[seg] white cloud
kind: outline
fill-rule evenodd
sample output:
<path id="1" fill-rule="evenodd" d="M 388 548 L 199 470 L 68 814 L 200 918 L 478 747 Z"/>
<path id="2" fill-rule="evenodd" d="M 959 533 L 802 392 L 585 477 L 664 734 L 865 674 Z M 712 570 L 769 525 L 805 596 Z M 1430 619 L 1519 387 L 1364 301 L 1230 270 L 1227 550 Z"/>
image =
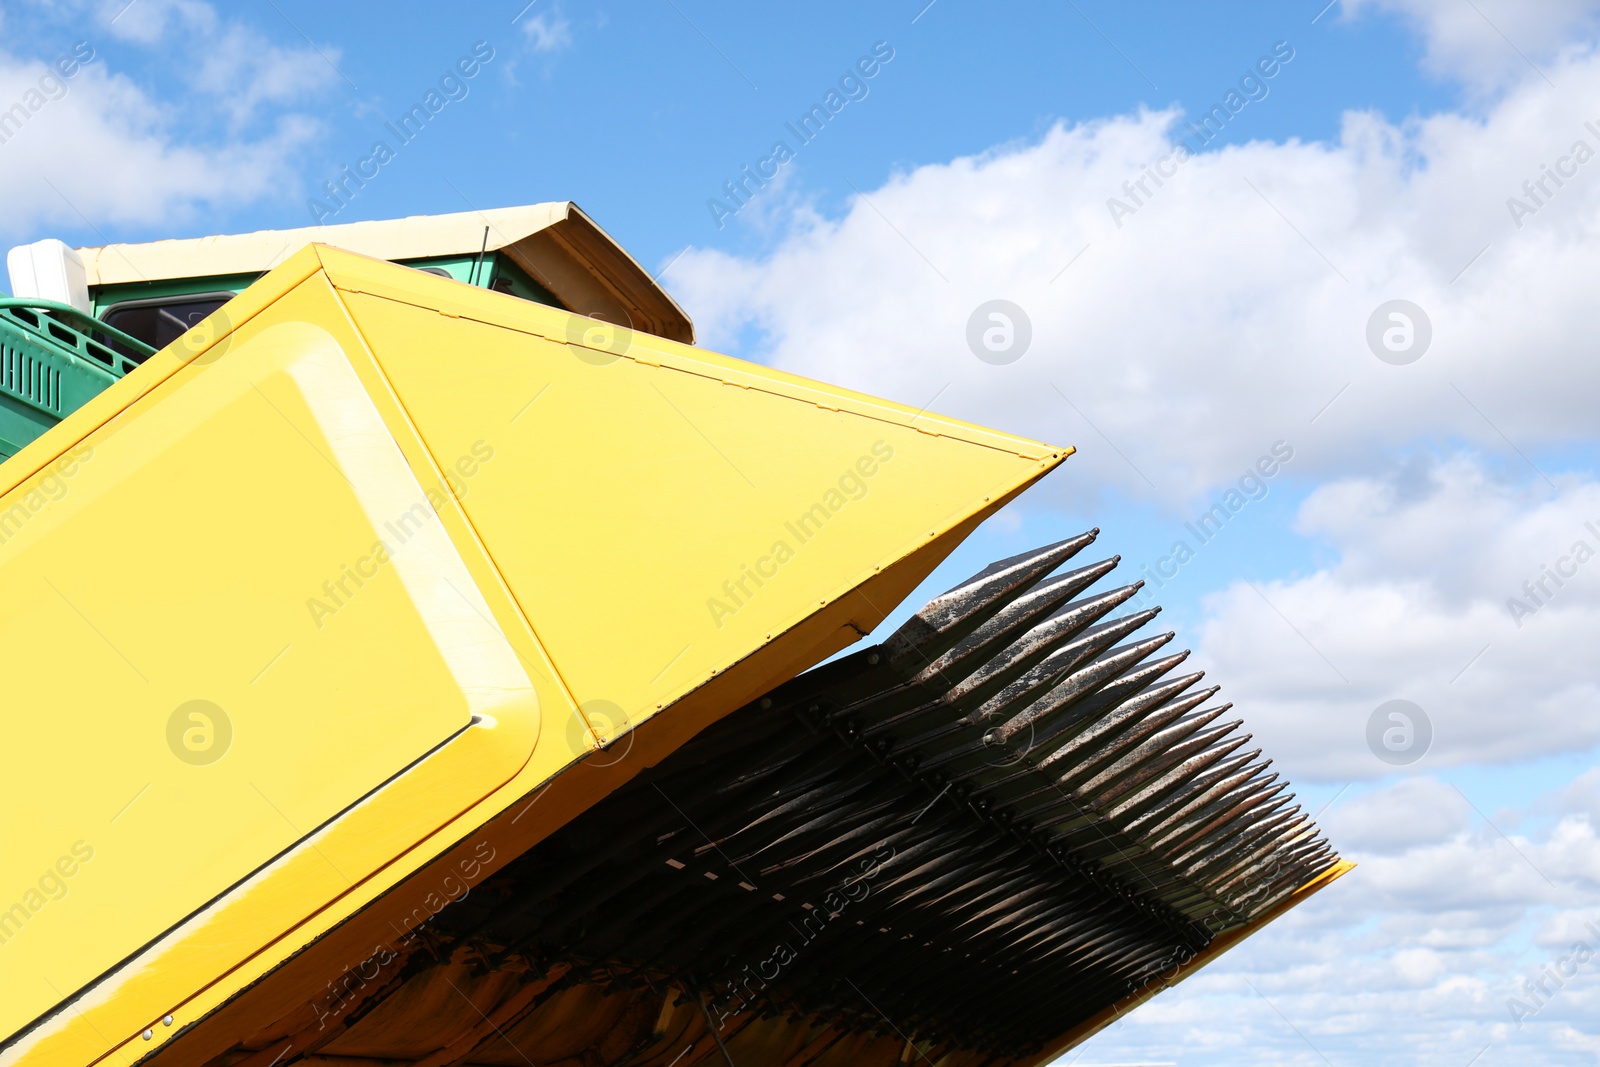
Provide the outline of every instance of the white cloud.
<path id="1" fill-rule="evenodd" d="M 573 42 L 569 21 L 556 12 L 543 12 L 531 17 L 524 18 L 520 24 L 523 32 L 536 53 L 552 53 L 571 46 Z"/>
<path id="2" fill-rule="evenodd" d="M 1600 538 L 1584 524 L 1600 525 L 1600 482 L 1565 475 L 1558 493 L 1490 476 L 1482 466 L 1459 455 L 1439 460 L 1420 453 L 1385 476 L 1340 478 L 1315 490 L 1299 508 L 1298 528 L 1328 545 L 1334 561 L 1307 575 L 1252 585 L 1238 582 L 1210 598 L 1197 656 L 1244 710 L 1258 740 L 1302 778 L 1376 778 L 1392 770 L 1367 748 L 1366 720 L 1385 700 L 1404 699 L 1417 703 L 1432 723 L 1432 747 L 1420 767 L 1469 763 L 1504 763 L 1600 745 L 1600 673 L 1589 650 L 1600 636 Z M 1570 551 L 1581 540 L 1596 557 L 1580 567 Z M 1558 586 L 1546 567 L 1577 573 Z M 1513 614 L 1506 604 L 1512 598 L 1537 610 Z"/>
<path id="3" fill-rule="evenodd" d="M 217 212 L 296 188 L 295 156 L 322 131 L 322 121 L 298 106 L 324 97 L 337 81 L 337 49 L 276 45 L 259 31 L 222 16 L 201 0 L 78 0 L 47 9 L 50 18 L 77 17 L 94 38 L 164 51 L 180 41 L 187 59 L 170 70 L 187 91 L 172 93 L 112 68 L 109 56 L 98 53 L 69 79 L 49 81 L 53 61 L 0 51 L 0 109 L 11 109 L 16 128 L 0 148 L 0 192 L 9 208 L 0 230 L 8 240 L 33 239 L 55 226 L 96 231 L 125 225 L 179 224 L 201 212 Z M 41 14 L 36 9 L 12 12 L 19 25 Z"/>
<path id="4" fill-rule="evenodd" d="M 316 133 L 316 123 L 303 117 L 285 116 L 266 134 L 251 140 L 218 139 L 201 144 L 185 143 L 178 131 L 182 125 L 176 112 L 125 77 L 107 71 L 104 59 L 96 59 L 67 82 L 65 96 L 45 101 L 0 148 L 0 194 L 9 206 L 3 227 L 10 238 L 31 238 L 48 225 L 95 228 L 181 219 L 204 206 L 219 208 L 275 194 L 294 179 L 288 160 Z M 46 64 L 0 53 L 0 108 L 25 100 L 50 71 Z"/>
<path id="5" fill-rule="evenodd" d="M 1146 196 L 1123 187 L 1173 150 L 1176 114 L 1148 112 L 1051 130 L 1039 141 L 903 173 L 852 201 L 841 218 L 796 212 L 790 233 L 759 258 L 693 250 L 673 268 L 673 280 L 711 347 L 730 344 L 752 325 L 766 334 L 761 355 L 780 367 L 1082 449 L 1056 490 L 1086 497 L 1105 485 L 1148 495 L 1144 472 L 1172 507 L 1227 479 L 1280 437 L 1297 446 L 1297 477 L 1353 470 L 1417 439 L 1461 439 L 1520 462 L 1506 439 L 1525 452 L 1593 436 L 1597 419 L 1587 397 L 1600 388 L 1588 322 L 1600 253 L 1600 160 L 1588 163 L 1515 226 L 1506 201 L 1581 138 L 1599 152 L 1600 142 L 1570 101 L 1600 99 L 1600 60 L 1577 56 L 1556 71 L 1571 92 L 1558 97 L 1530 78 L 1479 119 L 1448 113 L 1395 125 L 1374 114 L 1350 113 L 1335 143 L 1253 143 L 1195 156 Z M 976 359 L 964 340 L 968 317 L 994 297 L 1015 301 L 1032 318 L 1033 345 L 1016 364 L 993 367 Z M 1419 362 L 1398 368 L 1378 361 L 1365 342 L 1368 319 L 1382 302 L 1415 300 L 1432 319 L 1433 344 Z M 1114 196 L 1137 210 L 1116 224 L 1107 206 Z M 1300 75 L 1293 61 L 1276 75 L 1279 85 Z"/>
<path id="6" fill-rule="evenodd" d="M 1575 36 L 1594 29 L 1600 5 L 1593 0 L 1541 0 L 1537 3 L 1500 0 L 1342 0 L 1342 15 L 1351 20 L 1373 10 L 1399 15 L 1421 35 L 1426 44 L 1425 67 L 1436 73 L 1488 89 L 1520 78 L 1571 43 Z"/>
<path id="7" fill-rule="evenodd" d="M 195 102 L 223 113 L 235 125 L 244 125 L 265 105 L 286 106 L 320 98 L 339 81 L 340 50 L 331 44 L 297 43 L 288 47 L 278 45 L 257 29 L 222 16 L 213 5 L 199 0 L 75 0 L 68 5 L 95 19 L 113 38 L 148 48 L 163 49 L 182 41 L 185 61 L 175 65 L 174 71 L 200 96 Z M 298 38 L 298 29 L 286 24 L 283 28 Z"/>
<path id="8" fill-rule="evenodd" d="M 287 48 L 273 44 L 254 31 L 234 24 L 220 29 L 206 47 L 190 78 L 196 91 L 213 94 L 217 103 L 236 124 L 243 125 L 265 106 L 282 107 L 322 98 L 341 78 L 335 67 L 341 53 L 336 49 Z"/>
<path id="9" fill-rule="evenodd" d="M 758 258 L 691 250 L 672 274 L 711 348 L 759 332 L 758 354 L 783 368 L 1082 450 L 1023 503 L 1099 513 L 1106 489 L 1183 513 L 1282 438 L 1296 448 L 1289 480 L 1316 485 L 1297 522 L 1327 563 L 1310 572 L 1221 589 L 1211 600 L 1198 649 L 1263 745 L 1297 776 L 1346 780 L 1387 774 L 1363 739 L 1368 716 L 1386 699 L 1412 699 L 1431 717 L 1435 738 L 1425 766 L 1507 762 L 1600 745 L 1600 673 L 1589 651 L 1600 636 L 1600 559 L 1560 590 L 1548 582 L 1537 614 L 1514 621 L 1506 601 L 1543 577 L 1581 539 L 1600 552 L 1600 483 L 1540 457 L 1590 445 L 1600 425 L 1592 307 L 1600 272 L 1600 156 L 1559 187 L 1548 179 L 1537 213 L 1515 225 L 1505 201 L 1580 138 L 1600 154 L 1600 134 L 1586 129 L 1571 99 L 1600 100 L 1600 58 L 1572 51 L 1551 71 L 1577 94 L 1557 97 L 1530 75 L 1478 118 L 1446 113 L 1394 125 L 1371 113 L 1350 113 L 1334 143 L 1252 143 L 1192 157 L 1161 185 L 1130 194 L 1123 187 L 1172 150 L 1173 114 L 1149 112 L 1052 130 L 1038 141 L 909 171 L 852 200 L 841 218 L 796 211 L 792 229 Z M 1365 340 L 1370 315 L 1395 297 L 1416 301 L 1432 319 L 1433 344 L 1418 362 L 1398 367 L 1379 360 Z M 1017 302 L 1032 319 L 1032 347 L 1007 367 L 980 362 L 965 339 L 972 310 L 995 297 Z M 1114 196 L 1137 209 L 1116 223 L 1106 204 Z M 1276 80 L 1298 76 L 1292 60 Z"/>

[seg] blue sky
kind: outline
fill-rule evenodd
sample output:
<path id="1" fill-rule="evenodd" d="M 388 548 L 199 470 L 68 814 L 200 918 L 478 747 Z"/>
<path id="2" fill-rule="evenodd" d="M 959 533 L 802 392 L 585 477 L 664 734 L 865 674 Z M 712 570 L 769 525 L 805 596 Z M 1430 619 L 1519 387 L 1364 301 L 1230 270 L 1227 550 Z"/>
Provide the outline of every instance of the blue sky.
<path id="1" fill-rule="evenodd" d="M 353 205 L 350 215 L 373 218 L 464 209 L 460 192 L 481 205 L 576 198 L 645 263 L 658 266 L 686 245 L 757 250 L 765 235 L 742 227 L 716 228 L 704 202 L 753 160 L 877 41 L 888 41 L 896 57 L 869 84 L 871 93 L 802 153 L 796 181 L 825 210 L 839 208 L 853 184 L 870 190 L 894 172 L 1039 136 L 1049 125 L 1174 104 L 1196 113 L 1217 102 L 1259 55 L 1288 40 L 1296 57 L 1219 141 L 1330 137 L 1348 108 L 1377 108 L 1395 119 L 1448 106 L 1461 95 L 1456 85 L 1418 72 L 1419 43 L 1393 16 L 1341 21 L 1336 10 L 1311 23 L 1321 4 L 1238 4 L 1221 13 L 1171 3 L 1142 7 L 1093 2 L 987 7 L 944 0 L 891 5 L 806 4 L 764 11 L 695 2 L 565 6 L 540 0 L 513 22 L 521 5 L 463 4 L 445 21 L 427 7 L 398 4 L 381 24 L 356 9 L 283 0 L 243 5 L 229 16 L 284 48 L 304 47 L 306 33 L 328 59 L 310 111 L 324 128 L 295 163 L 309 194 L 385 133 L 381 122 L 406 110 L 474 41 L 488 41 L 497 54 L 461 102 Z M 156 50 L 25 8 L 7 14 L 12 23 L 42 28 L 31 53 L 46 57 L 88 38 L 109 65 L 181 108 L 188 93 L 180 31 Z M 178 232 L 93 220 L 113 240 L 296 225 L 310 214 L 287 195 L 196 218 Z M 542 16 L 572 41 L 541 52 L 524 27 Z M 225 117 L 186 125 L 196 132 L 243 132 Z M 63 239 L 93 241 L 96 234 L 83 224 L 57 228 Z M 259 130 L 279 117 L 265 109 L 252 117 Z M 138 4 L 117 22 L 139 18 Z"/>
<path id="2" fill-rule="evenodd" d="M 1600 114 L 1600 5 L 1588 0 L 1351 0 L 1262 4 L 969 3 L 734 5 L 691 0 L 385 6 L 384 13 L 288 0 L 215 7 L 198 0 L 8 4 L 0 53 L 0 105 L 18 98 L 50 60 L 87 40 L 97 56 L 25 133 L 0 147 L 7 243 L 57 236 L 74 246 L 309 225 L 312 199 L 481 40 L 494 54 L 454 100 L 332 219 L 340 222 L 574 199 L 679 296 L 709 347 L 1081 450 L 1061 470 L 978 532 L 927 584 L 930 594 L 1001 556 L 1096 525 L 1132 580 L 1280 440 L 1295 456 L 1159 594 L 1166 615 L 1359 869 L 1294 915 L 1089 1044 L 1071 1063 L 1591 1064 L 1600 1061 L 1600 977 L 1586 971 L 1521 1029 L 1506 1010 L 1522 979 L 1600 916 L 1599 675 L 1600 565 L 1582 570 L 1521 621 L 1506 606 L 1600 516 L 1592 315 L 1600 247 L 1600 163 L 1578 167 L 1519 220 L 1507 202 L 1562 157 Z M 1136 201 L 1126 190 L 1273 50 L 1288 56 L 1198 155 Z M 1417 701 L 1433 719 L 1435 744 L 1415 765 L 1383 765 L 1363 740 L 1372 709 L 1395 697 Z M 981 363 L 963 340 L 969 313 L 998 297 L 1026 309 L 1034 342 L 1013 365 Z M 1379 361 L 1367 324 L 1392 300 L 1414 301 L 1434 328 L 1431 346 L 1407 366 Z M 770 185 L 721 225 L 708 203 L 782 137 L 797 151 Z M 810 144 L 786 130 L 873 49 L 891 54 Z"/>

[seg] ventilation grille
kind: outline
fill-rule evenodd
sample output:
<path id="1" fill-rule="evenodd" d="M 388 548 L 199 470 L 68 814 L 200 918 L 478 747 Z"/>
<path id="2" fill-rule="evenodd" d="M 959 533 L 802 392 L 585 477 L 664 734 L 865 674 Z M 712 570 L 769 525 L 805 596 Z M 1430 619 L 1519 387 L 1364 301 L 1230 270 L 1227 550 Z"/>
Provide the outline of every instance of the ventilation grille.
<path id="1" fill-rule="evenodd" d="M 61 408 L 61 371 L 38 359 L 26 351 L 7 345 L 0 345 L 0 389 L 40 409 L 59 416 L 64 414 Z"/>

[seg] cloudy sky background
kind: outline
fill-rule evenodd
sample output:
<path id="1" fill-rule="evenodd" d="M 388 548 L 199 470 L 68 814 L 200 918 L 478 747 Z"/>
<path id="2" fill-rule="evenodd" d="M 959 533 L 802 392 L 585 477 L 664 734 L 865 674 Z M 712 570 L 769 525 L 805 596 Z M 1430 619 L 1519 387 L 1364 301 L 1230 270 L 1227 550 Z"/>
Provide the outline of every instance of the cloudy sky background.
<path id="1" fill-rule="evenodd" d="M 1134 579 L 1276 444 L 1294 456 L 1159 592 L 1160 603 L 1357 870 L 1272 929 L 1074 1053 L 1067 1063 L 1536 1065 L 1600 1063 L 1600 707 L 1600 557 L 1536 604 L 1523 591 L 1583 541 L 1600 551 L 1597 444 L 1600 157 L 1530 199 L 1522 190 L 1582 142 L 1600 153 L 1600 4 L 1581 0 L 1377 0 L 1234 4 L 1223 14 L 1172 3 L 976 5 L 967 0 L 744 6 L 695 0 L 389 6 L 384 22 L 308 2 L 12 1 L 0 13 L 0 108 L 22 99 L 56 57 L 86 40 L 97 56 L 0 153 L 0 239 L 11 244 L 53 235 L 76 245 L 304 225 L 322 183 L 357 158 L 478 39 L 496 48 L 482 75 L 335 218 L 339 222 L 574 198 L 681 298 L 709 347 L 1080 450 L 1058 473 L 991 523 L 929 583 L 941 588 L 992 558 L 1095 525 Z M 771 185 L 729 219 L 707 205 L 735 178 L 880 40 L 895 56 Z M 1123 189 L 1157 161 L 1274 46 L 1293 55 L 1211 143 L 1136 202 Z M 1408 767 L 1387 765 L 1367 748 L 1368 717 L 1392 699 L 1414 701 L 1432 722 L 1432 748 Z M 979 361 L 965 341 L 973 309 L 996 298 L 1021 306 L 1033 329 L 1028 351 L 1008 366 Z M 1382 363 L 1366 343 L 1369 318 L 1397 298 L 1422 308 L 1433 338 L 1415 363 Z M 1583 941 L 1598 955 L 1537 1001 L 1523 985 Z M 1509 1000 L 1538 1010 L 1517 1025 Z M 1511 596 L 1539 609 L 1513 619 Z"/>

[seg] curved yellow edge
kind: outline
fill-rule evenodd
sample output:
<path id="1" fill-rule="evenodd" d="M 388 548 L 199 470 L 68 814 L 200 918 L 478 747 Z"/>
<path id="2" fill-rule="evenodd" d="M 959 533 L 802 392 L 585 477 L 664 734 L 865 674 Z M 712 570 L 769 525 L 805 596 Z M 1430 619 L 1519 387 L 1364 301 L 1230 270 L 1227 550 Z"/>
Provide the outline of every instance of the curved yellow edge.
<path id="1" fill-rule="evenodd" d="M 0 800 L 54 796 L 23 859 L 0 858 L 1 889 L 53 857 L 54 837 L 94 820 L 107 845 L 76 870 L 69 895 L 31 916 L 21 938 L 0 945 L 0 970 L 34 952 L 27 976 L 52 988 L 41 1015 L 38 982 L 1 1017 L 0 1067 L 203 1058 L 247 1035 L 255 996 L 279 1014 L 413 926 L 714 720 L 870 631 L 973 528 L 1071 453 L 645 335 L 593 334 L 590 320 L 327 248 L 309 246 L 0 468 L 0 515 L 57 476 L 74 449 L 93 448 L 62 501 L 36 514 L 24 549 L 0 543 L 0 581 L 25 584 L 37 610 L 0 617 L 43 647 L 71 647 L 80 679 L 41 671 L 37 694 L 108 734 L 64 755 L 39 735 Z M 195 698 L 237 710 L 235 747 L 214 767 L 185 758 L 170 722 Z M 95 561 L 71 525 L 124 532 L 123 553 Z M 318 577 L 375 576 L 319 595 Z"/>

